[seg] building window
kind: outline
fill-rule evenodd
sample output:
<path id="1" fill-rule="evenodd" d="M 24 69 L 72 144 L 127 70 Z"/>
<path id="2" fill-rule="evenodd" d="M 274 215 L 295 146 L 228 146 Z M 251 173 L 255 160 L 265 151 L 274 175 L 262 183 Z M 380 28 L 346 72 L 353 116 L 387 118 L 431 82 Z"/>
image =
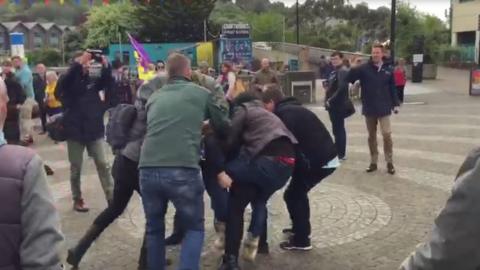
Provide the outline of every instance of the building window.
<path id="1" fill-rule="evenodd" d="M 50 37 L 49 42 L 52 47 L 59 47 L 60 43 L 60 39 L 59 34 L 58 32 L 52 32 L 50 35 Z"/>
<path id="2" fill-rule="evenodd" d="M 39 32 L 35 32 L 34 35 L 33 44 L 35 49 L 38 49 L 43 47 L 43 37 L 42 33 Z"/>

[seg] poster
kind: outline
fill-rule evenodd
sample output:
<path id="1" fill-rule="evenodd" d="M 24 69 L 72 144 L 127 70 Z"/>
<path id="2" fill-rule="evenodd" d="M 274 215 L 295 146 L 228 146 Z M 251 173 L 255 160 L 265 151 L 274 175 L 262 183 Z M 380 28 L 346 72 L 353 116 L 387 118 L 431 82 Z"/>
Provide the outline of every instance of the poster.
<path id="1" fill-rule="evenodd" d="M 241 63 L 239 62 L 249 63 L 253 57 L 252 50 L 252 43 L 250 39 L 221 39 L 221 57 L 223 61 L 230 61 L 234 63 Z"/>
<path id="2" fill-rule="evenodd" d="M 470 87 L 470 95 L 480 95 L 480 69 L 473 69 L 471 70 Z"/>

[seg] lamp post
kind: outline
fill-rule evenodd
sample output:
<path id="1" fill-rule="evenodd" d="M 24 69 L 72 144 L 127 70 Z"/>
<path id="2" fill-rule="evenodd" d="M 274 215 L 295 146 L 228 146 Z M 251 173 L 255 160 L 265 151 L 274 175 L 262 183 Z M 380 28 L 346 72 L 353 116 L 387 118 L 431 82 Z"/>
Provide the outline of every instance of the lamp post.
<path id="1" fill-rule="evenodd" d="M 396 24 L 396 0 L 392 0 L 391 5 L 391 27 L 390 44 L 390 48 L 391 56 L 392 63 L 395 63 L 395 44 Z"/>
<path id="2" fill-rule="evenodd" d="M 297 0 L 296 3 L 296 43 L 299 44 L 300 44 L 300 40 L 299 27 L 299 0 Z"/>

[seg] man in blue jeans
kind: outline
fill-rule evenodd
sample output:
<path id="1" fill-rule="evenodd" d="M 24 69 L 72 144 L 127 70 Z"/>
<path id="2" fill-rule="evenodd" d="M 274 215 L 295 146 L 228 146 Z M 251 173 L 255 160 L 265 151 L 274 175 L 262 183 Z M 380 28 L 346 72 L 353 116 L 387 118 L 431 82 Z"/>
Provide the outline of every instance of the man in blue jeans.
<path id="1" fill-rule="evenodd" d="M 199 269 L 201 251 L 203 246 L 204 234 L 204 203 L 203 198 L 204 186 L 199 166 L 200 154 L 201 129 L 204 120 L 210 119 L 210 124 L 214 129 L 219 131 L 229 127 L 228 112 L 219 102 L 211 92 L 195 84 L 191 80 L 192 72 L 189 59 L 183 55 L 175 53 L 169 56 L 167 63 L 167 69 L 169 76 L 169 81 L 163 88 L 152 95 L 147 104 L 147 133 L 142 148 L 139 167 L 140 171 L 140 186 L 143 197 L 143 203 L 147 221 L 147 263 L 150 270 L 165 269 L 165 217 L 168 201 L 172 202 L 176 209 L 181 225 L 186 232 L 182 245 L 179 268 L 193 270 Z"/>

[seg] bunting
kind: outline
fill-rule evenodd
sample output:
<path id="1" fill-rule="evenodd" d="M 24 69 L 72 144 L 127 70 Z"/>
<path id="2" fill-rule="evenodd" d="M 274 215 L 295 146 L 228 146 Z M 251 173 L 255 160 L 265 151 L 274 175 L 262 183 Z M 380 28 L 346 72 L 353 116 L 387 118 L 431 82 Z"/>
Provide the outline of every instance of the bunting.
<path id="1" fill-rule="evenodd" d="M 0 0 L 0 5 L 2 5 L 6 4 L 11 0 Z M 110 0 L 102 0 L 102 4 L 104 5 L 108 5 L 110 4 Z M 88 0 L 88 3 L 90 7 L 94 6 L 94 0 Z M 73 0 L 76 5 L 81 5 L 82 0 Z M 134 4 L 140 4 L 141 1 L 137 0 L 129 0 Z M 13 0 L 13 1 L 16 5 L 20 5 L 22 1 L 20 0 Z M 37 1 L 35 0 L 28 0 L 29 4 L 32 5 Z M 64 5 L 65 4 L 65 0 L 58 0 L 60 5 Z M 50 0 L 44 0 L 44 5 L 48 5 L 50 4 Z M 152 0 L 143 0 L 144 3 L 150 4 Z M 158 0 L 163 4 L 164 0 Z M 127 0 L 122 0 L 122 4 L 123 3 Z M 187 0 L 185 1 L 189 1 L 191 0 Z"/>

